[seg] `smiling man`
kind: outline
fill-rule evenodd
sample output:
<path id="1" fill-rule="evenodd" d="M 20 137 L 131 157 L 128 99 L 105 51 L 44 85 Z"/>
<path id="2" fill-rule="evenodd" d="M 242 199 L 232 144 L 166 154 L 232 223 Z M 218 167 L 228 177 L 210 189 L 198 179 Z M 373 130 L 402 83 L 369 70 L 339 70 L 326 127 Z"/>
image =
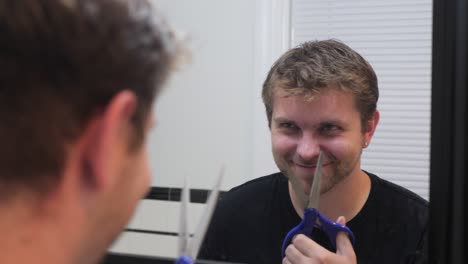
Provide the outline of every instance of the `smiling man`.
<path id="1" fill-rule="evenodd" d="M 153 103 L 172 67 L 177 45 L 171 31 L 147 0 L 62 0 L 20 1 L 0 0 L 0 169 L 0 264 L 12 263 L 83 264 L 97 263 L 128 222 L 140 200 L 148 192 L 150 179 L 146 150 L 146 139 L 154 121 L 152 114 Z"/>
<path id="2" fill-rule="evenodd" d="M 425 261 L 427 233 L 428 203 L 416 194 L 361 169 L 361 152 L 370 144 L 380 118 L 377 108 L 378 94 L 377 78 L 371 66 L 357 53 L 343 43 L 333 40 L 307 42 L 286 52 L 272 67 L 264 83 L 262 94 L 270 127 L 273 156 L 280 172 L 253 180 L 229 191 L 218 205 L 201 256 L 208 259 L 236 261 L 247 263 L 416 263 Z M 319 152 L 323 152 L 322 180 L 319 210 L 326 217 L 348 226 L 353 231 L 356 240 L 354 246 L 343 232 L 337 235 L 337 250 L 333 251 L 328 239 L 320 231 L 314 231 L 313 240 L 303 235 L 296 236 L 286 250 L 286 256 L 282 260 L 281 253 L 282 242 L 288 231 L 300 222 L 305 210 L 287 177 L 297 178 L 304 192 L 309 193 L 314 176 Z"/>

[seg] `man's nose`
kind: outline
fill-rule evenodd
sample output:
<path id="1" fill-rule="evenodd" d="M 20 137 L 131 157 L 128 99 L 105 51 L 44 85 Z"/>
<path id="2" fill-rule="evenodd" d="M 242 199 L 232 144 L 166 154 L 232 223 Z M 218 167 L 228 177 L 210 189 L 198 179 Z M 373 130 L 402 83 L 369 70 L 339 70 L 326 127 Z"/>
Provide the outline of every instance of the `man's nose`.
<path id="1" fill-rule="evenodd" d="M 306 162 L 308 161 L 312 161 L 316 160 L 319 154 L 320 150 L 320 144 L 318 140 L 312 136 L 308 135 L 303 135 L 303 136 L 299 142 L 298 141 L 297 152 L 298 156 L 304 161 Z"/>

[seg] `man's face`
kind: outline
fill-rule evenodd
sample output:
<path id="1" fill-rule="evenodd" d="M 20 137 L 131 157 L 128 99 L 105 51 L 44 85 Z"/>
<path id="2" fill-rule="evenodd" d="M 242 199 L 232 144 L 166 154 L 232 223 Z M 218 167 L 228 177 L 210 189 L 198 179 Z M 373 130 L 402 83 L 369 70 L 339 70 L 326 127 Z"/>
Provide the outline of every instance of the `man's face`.
<path id="1" fill-rule="evenodd" d="M 327 192 L 345 178 L 360 171 L 360 159 L 362 148 L 369 135 L 362 132 L 360 114 L 356 109 L 352 94 L 328 87 L 308 102 L 303 97 L 297 96 L 284 97 L 275 93 L 271 124 L 271 135 L 273 156 L 278 167 L 285 175 L 288 171 L 298 179 L 306 193 L 310 192 L 310 187 L 312 183 L 316 164 L 320 150 L 323 150 L 322 185 L 322 193 Z"/>

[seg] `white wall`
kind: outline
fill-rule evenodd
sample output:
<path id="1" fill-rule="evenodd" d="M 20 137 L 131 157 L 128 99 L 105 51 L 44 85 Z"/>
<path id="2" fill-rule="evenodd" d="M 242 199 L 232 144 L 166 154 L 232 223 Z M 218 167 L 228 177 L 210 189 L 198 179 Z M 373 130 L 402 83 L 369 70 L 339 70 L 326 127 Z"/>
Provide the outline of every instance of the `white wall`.
<path id="1" fill-rule="evenodd" d="M 157 126 L 150 136 L 149 147 L 150 164 L 153 172 L 153 186 L 178 187 L 182 186 L 184 177 L 188 178 L 190 186 L 194 188 L 210 188 L 223 163 L 227 169 L 222 189 L 227 189 L 250 178 L 252 167 L 252 103 L 254 99 L 252 95 L 254 66 L 254 43 L 255 3 L 249 0 L 200 0 L 196 1 L 186 0 L 163 0 L 156 2 L 175 28 L 185 33 L 189 39 L 187 43 L 192 53 L 191 62 L 174 74 L 165 91 L 156 103 L 155 112 L 157 120 Z"/>

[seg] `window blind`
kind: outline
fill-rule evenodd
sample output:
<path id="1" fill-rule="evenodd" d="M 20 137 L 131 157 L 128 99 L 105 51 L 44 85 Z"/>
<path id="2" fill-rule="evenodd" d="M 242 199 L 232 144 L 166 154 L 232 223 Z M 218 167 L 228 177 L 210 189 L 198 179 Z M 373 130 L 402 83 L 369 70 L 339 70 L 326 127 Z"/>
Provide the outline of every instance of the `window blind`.
<path id="1" fill-rule="evenodd" d="M 380 95 L 378 107 L 382 116 L 371 144 L 363 153 L 362 168 L 409 189 L 428 199 L 429 195 L 430 124 L 431 96 L 431 53 L 432 31 L 432 0 L 379 1 L 347 0 L 293 0 L 291 10 L 291 45 L 295 46 L 307 40 L 339 39 L 363 55 L 372 65 L 378 76 Z"/>

